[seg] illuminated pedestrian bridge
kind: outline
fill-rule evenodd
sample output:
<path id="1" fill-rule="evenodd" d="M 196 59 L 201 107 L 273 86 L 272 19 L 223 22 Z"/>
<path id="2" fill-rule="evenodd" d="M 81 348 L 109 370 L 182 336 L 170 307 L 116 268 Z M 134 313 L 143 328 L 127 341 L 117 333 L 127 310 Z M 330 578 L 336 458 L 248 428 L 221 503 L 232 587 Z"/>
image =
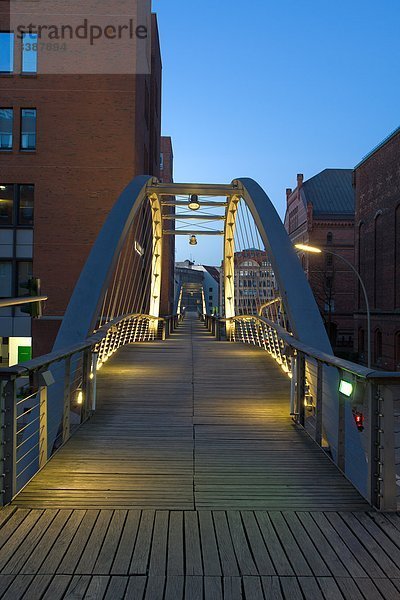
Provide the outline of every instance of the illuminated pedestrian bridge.
<path id="1" fill-rule="evenodd" d="M 35 598 L 337 598 L 360 597 L 370 588 L 378 598 L 400 595 L 400 518 L 383 512 L 397 510 L 399 382 L 397 373 L 378 372 L 334 357 L 321 318 L 295 251 L 269 198 L 253 180 L 239 179 L 228 185 L 164 184 L 143 176 L 129 184 L 116 203 L 96 241 L 71 298 L 52 353 L 2 371 L 3 465 L 2 509 L 0 513 L 0 596 Z M 181 289 L 177 289 L 173 314 L 163 314 L 162 301 L 172 249 L 171 238 L 185 234 L 191 242 L 203 243 L 203 235 L 220 236 L 222 259 L 222 314 L 210 315 L 204 300 L 197 311 L 183 313 Z M 234 254 L 248 252 L 243 273 L 258 269 L 258 277 L 273 284 L 241 285 Z"/>

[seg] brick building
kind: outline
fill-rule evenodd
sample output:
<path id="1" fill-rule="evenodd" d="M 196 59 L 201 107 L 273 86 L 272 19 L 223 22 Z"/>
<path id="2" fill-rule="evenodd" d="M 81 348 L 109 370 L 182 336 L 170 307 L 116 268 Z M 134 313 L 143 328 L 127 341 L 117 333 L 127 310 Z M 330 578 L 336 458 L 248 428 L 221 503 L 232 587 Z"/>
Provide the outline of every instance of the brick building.
<path id="1" fill-rule="evenodd" d="M 17 35 L 8 33 L 10 28 L 8 2 L 3 0 L 0 4 L 0 77 L 1 102 L 0 111 L 0 189 L 2 193 L 0 214 L 0 297 L 18 295 L 20 282 L 31 275 L 41 279 L 41 292 L 49 297 L 42 319 L 33 321 L 34 354 L 41 354 L 50 350 L 77 279 L 99 230 L 116 199 L 130 180 L 140 174 L 160 175 L 161 89 L 161 57 L 156 16 L 149 13 L 147 22 L 151 24 L 151 74 L 122 73 L 118 74 L 43 74 L 40 69 L 41 56 L 34 51 L 26 52 Z M 32 334 L 30 318 L 22 316 L 20 309 L 4 309 L 0 317 L 0 332 L 6 347 L 10 337 L 21 337 L 27 343 Z"/>
<path id="2" fill-rule="evenodd" d="M 294 244 L 299 243 L 313 245 L 336 253 L 354 264 L 354 190 L 352 184 L 352 169 L 326 169 L 305 182 L 302 174 L 297 175 L 297 188 L 286 190 L 287 207 L 285 217 L 285 227 Z M 347 265 L 339 258 L 330 254 L 314 254 L 299 252 L 299 257 L 313 291 L 334 348 L 338 351 L 342 350 L 351 351 L 353 343 L 353 319 L 355 284 L 355 275 Z"/>
<path id="3" fill-rule="evenodd" d="M 371 309 L 372 365 L 387 370 L 400 370 L 400 126 L 378 146 L 371 151 L 354 169 L 354 182 L 356 194 L 355 235 L 355 251 L 356 263 L 365 285 Z M 355 332 L 355 349 L 361 361 L 366 361 L 367 342 L 365 305 L 362 292 L 358 285 L 356 293 Z"/>
<path id="4" fill-rule="evenodd" d="M 234 259 L 235 314 L 257 314 L 262 305 L 276 297 L 276 282 L 272 267 L 265 251 L 255 248 L 248 248 L 234 253 Z M 224 302 L 223 263 L 220 270 L 220 304 L 223 309 L 223 315 L 225 311 Z"/>

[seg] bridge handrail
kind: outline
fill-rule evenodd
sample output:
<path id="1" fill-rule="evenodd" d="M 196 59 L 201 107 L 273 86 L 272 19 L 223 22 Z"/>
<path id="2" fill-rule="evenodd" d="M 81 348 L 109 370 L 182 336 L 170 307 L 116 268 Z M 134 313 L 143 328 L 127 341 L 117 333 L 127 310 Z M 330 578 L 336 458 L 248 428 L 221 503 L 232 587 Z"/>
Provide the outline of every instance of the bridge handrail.
<path id="1" fill-rule="evenodd" d="M 160 334 L 163 340 L 170 335 L 178 324 L 178 317 L 174 315 L 159 317 L 141 313 L 134 313 L 115 318 L 95 331 L 92 335 L 81 342 L 17 365 L 0 370 L 0 419 L 1 423 L 0 458 L 3 468 L 0 474 L 3 478 L 3 485 L 0 489 L 0 506 L 8 504 L 21 489 L 47 462 L 54 452 L 70 438 L 72 430 L 78 428 L 96 409 L 96 372 L 120 347 L 136 341 L 150 341 Z M 61 419 L 51 419 L 48 409 L 56 401 L 64 401 Z M 163 327 L 153 327 L 154 321 L 158 322 Z"/>
<path id="2" fill-rule="evenodd" d="M 297 339 L 280 324 L 258 315 L 237 315 L 228 319 L 204 314 L 199 314 L 207 329 L 220 340 L 224 326 L 229 322 L 235 325 L 226 328 L 228 340 L 253 344 L 266 350 L 291 379 L 290 396 L 290 412 L 296 423 L 300 426 L 325 450 L 329 449 L 332 460 L 372 505 L 380 510 L 391 511 L 397 509 L 397 480 L 399 476 L 396 458 L 400 450 L 399 442 L 395 432 L 400 429 L 400 372 L 374 370 L 311 347 Z M 333 419 L 336 426 L 335 447 L 329 447 L 325 434 L 326 419 Z M 358 444 L 352 448 L 348 447 L 347 432 L 350 426 L 356 428 Z M 342 390 L 346 383 L 351 385 L 347 399 Z M 330 398 L 335 398 L 336 414 L 331 408 Z M 364 443 L 358 436 L 357 430 L 362 434 L 365 426 Z M 355 470 L 353 464 L 361 465 Z"/>

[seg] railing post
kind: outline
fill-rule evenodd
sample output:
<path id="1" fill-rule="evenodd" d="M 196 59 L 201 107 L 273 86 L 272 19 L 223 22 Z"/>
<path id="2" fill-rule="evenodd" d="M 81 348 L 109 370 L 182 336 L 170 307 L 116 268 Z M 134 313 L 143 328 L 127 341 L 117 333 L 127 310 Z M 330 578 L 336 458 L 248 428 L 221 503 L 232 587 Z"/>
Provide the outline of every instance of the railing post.
<path id="1" fill-rule="evenodd" d="M 297 351 L 296 368 L 296 400 L 298 417 L 298 421 L 300 425 L 304 426 L 305 422 L 305 409 L 304 405 L 305 391 L 305 357 L 303 353 Z"/>
<path id="2" fill-rule="evenodd" d="M 379 432 L 380 428 L 379 393 L 378 386 L 372 381 L 368 381 L 367 393 L 368 411 L 367 431 L 368 441 L 368 485 L 369 501 L 375 508 L 379 508 L 380 482 L 379 484 L 380 470 L 379 466 L 380 460 L 380 453 Z"/>
<path id="3" fill-rule="evenodd" d="M 83 396 L 82 415 L 81 420 L 84 421 L 88 418 L 90 410 L 92 404 L 91 397 L 91 391 L 92 387 L 90 378 L 91 366 L 91 349 L 86 349 L 83 353 L 82 376 L 82 392 Z"/>
<path id="4" fill-rule="evenodd" d="M 48 430 L 47 407 L 47 386 L 42 384 L 39 388 L 39 470 L 47 463 L 48 457 Z"/>
<path id="5" fill-rule="evenodd" d="M 65 443 L 69 439 L 70 435 L 70 416 L 71 394 L 70 382 L 71 372 L 71 356 L 68 356 L 65 360 L 64 387 L 64 394 L 63 417 L 63 427 L 62 442 Z"/>
<path id="6" fill-rule="evenodd" d="M 165 341 L 167 336 L 166 327 L 167 327 L 166 322 L 165 320 L 162 320 L 162 341 Z"/>
<path id="7" fill-rule="evenodd" d="M 317 384 L 316 405 L 315 411 L 316 413 L 315 440 L 321 447 L 322 443 L 322 411 L 323 401 L 322 403 L 323 395 L 323 364 L 319 361 L 317 361 Z"/>
<path id="8" fill-rule="evenodd" d="M 16 381 L 14 379 L 2 382 L 3 400 L 2 398 L 3 426 L 3 438 L 2 442 L 3 446 L 3 467 L 2 471 L 4 475 L 2 489 L 2 505 L 10 504 L 15 495 L 17 490 L 16 473 L 16 448 L 17 444 L 16 425 Z"/>

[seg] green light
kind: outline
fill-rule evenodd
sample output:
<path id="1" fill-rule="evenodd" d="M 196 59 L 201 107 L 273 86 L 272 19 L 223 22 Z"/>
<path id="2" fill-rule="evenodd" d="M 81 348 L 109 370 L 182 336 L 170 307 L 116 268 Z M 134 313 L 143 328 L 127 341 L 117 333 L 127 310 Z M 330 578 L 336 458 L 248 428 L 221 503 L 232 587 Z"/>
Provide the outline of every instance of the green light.
<path id="1" fill-rule="evenodd" d="M 353 384 L 347 381 L 343 380 L 340 381 L 339 391 L 344 395 L 348 397 L 350 397 L 352 395 L 353 391 Z"/>

